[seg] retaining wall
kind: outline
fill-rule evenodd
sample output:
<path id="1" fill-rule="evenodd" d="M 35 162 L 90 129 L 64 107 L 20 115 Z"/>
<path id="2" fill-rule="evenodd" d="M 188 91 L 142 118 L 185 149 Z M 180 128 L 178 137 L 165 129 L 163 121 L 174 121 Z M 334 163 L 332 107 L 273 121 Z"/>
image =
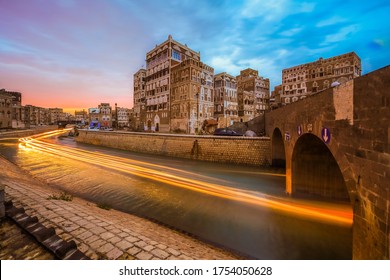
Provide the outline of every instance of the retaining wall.
<path id="1" fill-rule="evenodd" d="M 40 133 L 51 131 L 58 129 L 58 126 L 56 125 L 52 125 L 48 126 L 41 126 L 29 129 L 19 130 L 14 130 L 4 131 L 0 132 L 0 139 L 9 138 L 17 138 L 24 137 Z"/>
<path id="2" fill-rule="evenodd" d="M 264 166 L 270 165 L 270 139 L 267 137 L 237 137 L 180 135 L 143 133 L 94 131 L 84 130 L 79 130 L 79 136 L 75 137 L 78 142 L 115 148 L 136 152 L 161 155 L 205 161 L 227 163 L 251 165 Z"/>

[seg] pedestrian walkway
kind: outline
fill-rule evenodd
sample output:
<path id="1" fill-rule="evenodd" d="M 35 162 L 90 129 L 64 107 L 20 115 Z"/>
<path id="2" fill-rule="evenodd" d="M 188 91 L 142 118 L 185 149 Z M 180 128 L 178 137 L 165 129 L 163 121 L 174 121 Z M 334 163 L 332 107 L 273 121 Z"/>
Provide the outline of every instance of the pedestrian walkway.
<path id="1" fill-rule="evenodd" d="M 55 197 L 59 198 L 59 191 L 51 188 L 45 183 L 33 178 L 15 165 L 0 157 L 0 165 L 2 169 L 0 176 L 0 183 L 5 185 L 6 200 L 11 200 L 16 207 L 23 207 L 28 215 L 37 217 L 44 226 L 54 228 L 58 236 L 67 241 L 74 240 L 79 250 L 91 259 L 111 259 L 115 260 L 126 259 L 153 260 L 179 260 L 183 259 L 206 260 L 221 259 L 219 260 L 237 259 L 241 257 L 197 240 L 181 233 L 139 217 L 111 209 L 107 210 L 100 208 L 95 204 L 76 197 L 69 201 L 58 199 L 48 199 Z"/>

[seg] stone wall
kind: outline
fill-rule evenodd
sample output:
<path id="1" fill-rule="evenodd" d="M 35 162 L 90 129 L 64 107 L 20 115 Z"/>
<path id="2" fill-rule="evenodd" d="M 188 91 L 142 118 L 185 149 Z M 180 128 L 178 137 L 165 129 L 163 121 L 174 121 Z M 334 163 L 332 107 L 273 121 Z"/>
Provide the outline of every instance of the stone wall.
<path id="1" fill-rule="evenodd" d="M 0 139 L 3 138 L 17 138 L 24 137 L 40 133 L 51 131 L 58 129 L 58 126 L 56 125 L 52 125 L 50 126 L 40 126 L 35 128 L 22 130 L 12 130 L 0 132 Z"/>
<path id="2" fill-rule="evenodd" d="M 266 114 L 266 135 L 272 136 L 275 128 L 279 128 L 282 133 L 286 159 L 286 192 L 294 193 L 294 176 L 306 176 L 298 174 L 293 170 L 302 167 L 302 156 L 294 164 L 294 152 L 299 153 L 298 145 L 306 134 L 323 142 L 321 132 L 324 127 L 328 128 L 330 132 L 330 143 L 324 143 L 334 157 L 343 177 L 351 202 L 354 214 L 353 225 L 353 259 L 390 259 L 390 90 L 390 66 L 387 66 L 334 88 L 329 89 L 292 104 Z M 314 162 L 314 156 L 307 161 L 321 169 L 320 175 L 325 176 L 327 169 L 326 164 L 322 165 Z M 311 155 L 321 155 L 320 151 L 306 142 L 305 151 Z M 310 185 L 314 188 L 320 185 L 314 181 L 322 181 L 318 175 Z M 302 130 L 302 135 L 298 135 L 298 125 Z M 285 134 L 289 134 L 288 141 Z"/>
<path id="3" fill-rule="evenodd" d="M 379 258 L 390 259 L 390 253 L 390 67 L 388 66 L 354 80 L 354 91 L 353 126 L 350 131 L 344 131 L 342 149 L 350 164 L 357 181 L 358 201 L 355 210 L 354 225 L 360 229 L 354 234 L 354 255 L 358 258 L 364 258 L 375 259 Z"/>
<path id="4" fill-rule="evenodd" d="M 169 134 L 136 133 L 126 132 L 115 132 L 80 130 L 76 141 L 79 142 L 121 149 L 136 152 L 161 155 L 205 161 L 226 163 L 263 166 L 270 165 L 270 143 L 269 138 L 263 137 L 240 137 L 206 136 L 173 135 Z"/>

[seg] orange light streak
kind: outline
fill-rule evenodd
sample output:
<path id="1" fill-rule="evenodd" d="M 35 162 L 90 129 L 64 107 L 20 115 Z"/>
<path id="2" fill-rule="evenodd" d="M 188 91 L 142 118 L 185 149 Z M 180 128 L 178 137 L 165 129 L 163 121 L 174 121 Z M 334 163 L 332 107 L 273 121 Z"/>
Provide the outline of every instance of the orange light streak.
<path id="1" fill-rule="evenodd" d="M 35 136 L 19 139 L 25 149 L 35 150 L 57 156 L 71 159 L 118 171 L 163 183 L 173 186 L 187 189 L 209 195 L 267 208 L 297 216 L 303 216 L 307 218 L 348 225 L 352 224 L 352 211 L 340 209 L 331 209 L 323 207 L 313 206 L 307 203 L 301 203 L 294 201 L 263 194 L 259 192 L 242 190 L 218 184 L 205 182 L 208 177 L 191 172 L 155 164 L 103 154 L 46 142 L 39 139 L 42 139 L 59 135 L 68 130 L 60 130 Z M 197 179 L 190 178 L 195 176 Z"/>

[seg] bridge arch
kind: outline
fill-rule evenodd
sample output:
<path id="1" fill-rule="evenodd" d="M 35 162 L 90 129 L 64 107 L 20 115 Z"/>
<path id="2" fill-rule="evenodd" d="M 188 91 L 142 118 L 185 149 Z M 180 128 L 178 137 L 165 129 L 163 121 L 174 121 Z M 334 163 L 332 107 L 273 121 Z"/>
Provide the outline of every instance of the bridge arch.
<path id="1" fill-rule="evenodd" d="M 294 146 L 292 157 L 292 193 L 295 194 L 303 193 L 336 200 L 351 201 L 345 179 L 340 169 L 339 165 L 328 146 L 319 138 L 315 134 L 307 133 L 299 137 Z"/>
<path id="2" fill-rule="evenodd" d="M 272 166 L 285 168 L 286 166 L 286 155 L 285 150 L 282 133 L 281 132 L 279 128 L 275 128 L 273 132 L 271 140 L 272 142 L 271 150 L 272 156 Z"/>

